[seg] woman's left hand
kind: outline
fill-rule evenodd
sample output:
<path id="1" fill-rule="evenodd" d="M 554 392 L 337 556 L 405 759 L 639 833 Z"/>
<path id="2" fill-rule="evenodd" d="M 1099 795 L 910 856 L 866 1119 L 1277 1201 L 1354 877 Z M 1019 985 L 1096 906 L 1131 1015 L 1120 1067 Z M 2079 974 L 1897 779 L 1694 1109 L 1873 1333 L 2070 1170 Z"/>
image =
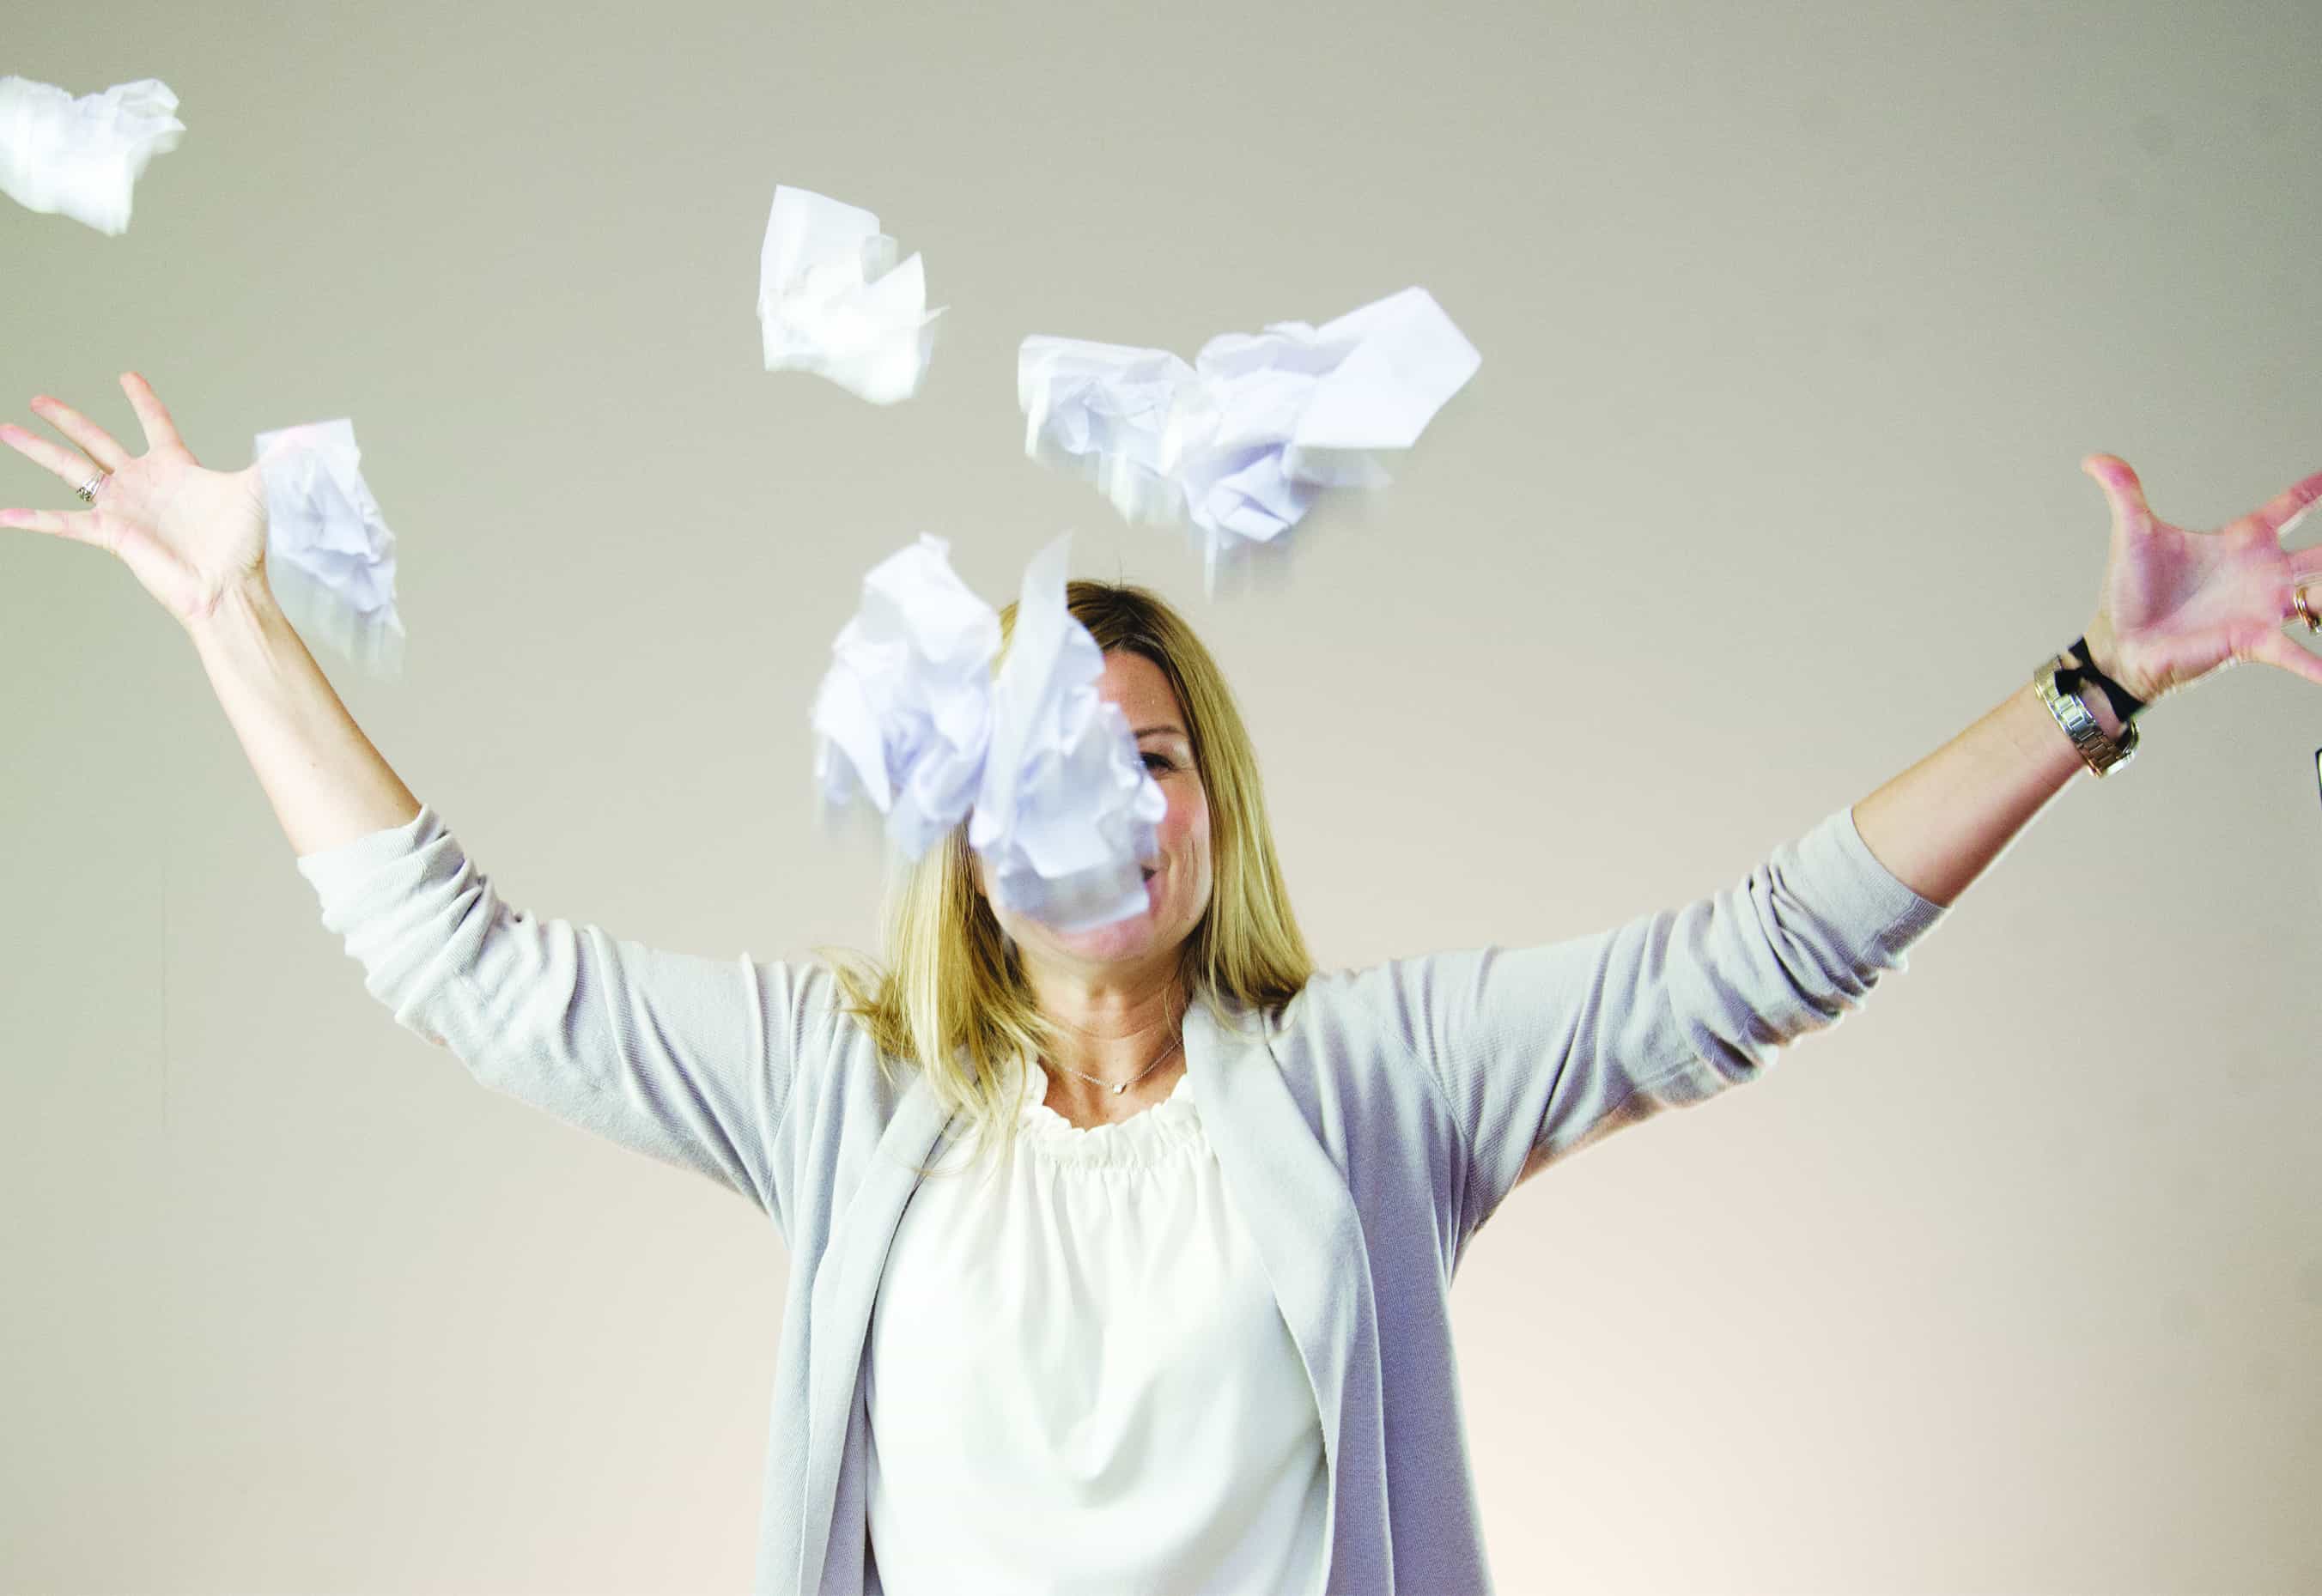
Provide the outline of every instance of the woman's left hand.
<path id="1" fill-rule="evenodd" d="M 2147 704 L 2237 661 L 2259 660 L 2322 684 L 2322 660 L 2284 632 L 2285 623 L 2299 618 L 2295 601 L 2299 588 L 2312 587 L 2307 606 L 2322 615 L 2322 545 L 2287 553 L 2281 544 L 2283 534 L 2322 494 L 2322 472 L 2308 477 L 2252 512 L 2212 532 L 2188 531 L 2153 516 L 2135 472 L 2116 456 L 2099 454 L 2084 459 L 2081 468 L 2099 483 L 2112 508 L 2113 528 L 2098 614 L 2087 633 L 2089 651 L 2098 669 Z"/>

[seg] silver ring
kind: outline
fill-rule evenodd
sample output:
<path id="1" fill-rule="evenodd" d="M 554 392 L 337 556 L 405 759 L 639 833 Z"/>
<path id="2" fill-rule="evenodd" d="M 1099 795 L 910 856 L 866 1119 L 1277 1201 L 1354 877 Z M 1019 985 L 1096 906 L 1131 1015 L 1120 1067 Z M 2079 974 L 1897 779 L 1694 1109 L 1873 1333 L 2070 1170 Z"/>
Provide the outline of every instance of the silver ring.
<path id="1" fill-rule="evenodd" d="M 86 503 L 94 504 L 98 490 L 107 479 L 109 473 L 101 470 L 76 488 L 75 492 Z"/>

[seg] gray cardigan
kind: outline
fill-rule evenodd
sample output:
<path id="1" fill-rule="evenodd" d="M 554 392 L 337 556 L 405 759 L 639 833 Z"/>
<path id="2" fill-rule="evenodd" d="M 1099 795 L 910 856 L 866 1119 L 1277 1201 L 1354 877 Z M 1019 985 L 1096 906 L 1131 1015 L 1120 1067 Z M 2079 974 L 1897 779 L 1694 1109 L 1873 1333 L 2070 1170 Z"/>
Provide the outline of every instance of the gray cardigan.
<path id="1" fill-rule="evenodd" d="M 1329 1476 L 1326 1591 L 1432 1596 L 1490 1590 L 1457 1383 L 1448 1293 L 1466 1245 L 1523 1176 L 1604 1134 L 1758 1076 L 1782 1044 L 1839 1020 L 1943 914 L 1879 864 L 1843 809 L 1778 850 L 1738 886 L 1599 934 L 1531 948 L 1449 953 L 1317 977 L 1277 1014 L 1193 1008 L 1183 1048 L 1227 1187 L 1251 1234 L 1308 1373 L 1321 1418 Z M 452 1051 L 481 1083 L 648 1155 L 707 1174 L 757 1205 L 781 1231 L 790 1255 L 754 1589 L 855 1593 L 880 1590 L 866 1529 L 864 1344 L 874 1297 L 900 1213 L 948 1121 L 915 1072 L 891 1088 L 822 964 L 687 956 L 614 939 L 593 926 L 536 918 L 505 904 L 431 809 L 411 821 L 297 860 L 334 931 L 398 1023 Z"/>

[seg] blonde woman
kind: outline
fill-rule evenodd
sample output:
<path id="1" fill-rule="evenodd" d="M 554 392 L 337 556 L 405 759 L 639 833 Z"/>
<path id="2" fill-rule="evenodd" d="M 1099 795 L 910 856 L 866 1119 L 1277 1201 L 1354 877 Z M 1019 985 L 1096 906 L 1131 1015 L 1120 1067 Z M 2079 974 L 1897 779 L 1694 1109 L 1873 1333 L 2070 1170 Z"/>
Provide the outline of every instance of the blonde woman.
<path id="1" fill-rule="evenodd" d="M 2060 789 L 2135 746 L 2125 716 L 2237 660 L 2258 659 L 2322 682 L 2322 665 L 2282 631 L 2322 577 L 2322 552 L 2283 552 L 2280 533 L 2322 489 L 2320 474 L 2217 533 L 2190 534 L 2153 519 L 2125 464 L 2089 461 L 2115 513 L 2110 558 L 2085 644 L 1910 770 L 1774 853 L 1736 887 L 1585 939 L 1405 960 L 1349 974 L 1315 974 L 1282 888 L 1254 754 L 1217 666 L 1176 615 L 1139 589 L 1074 583 L 1069 605 L 1105 651 L 1104 696 L 1122 707 L 1168 804 L 1140 917 L 1073 936 L 994 910 L 961 836 L 931 852 L 897 897 L 883 964 L 721 961 L 663 953 L 514 910 L 363 737 L 269 594 L 257 477 L 199 468 L 142 379 L 123 379 L 149 444 L 140 455 L 53 400 L 33 406 L 77 449 L 12 426 L 0 438 L 91 500 L 81 512 L 0 511 L 0 521 L 112 551 L 186 628 L 333 928 L 401 1024 L 453 1051 L 486 1085 L 731 1188 L 779 1226 L 791 1257 L 755 1583 L 762 1591 L 1476 1591 L 1490 1587 L 1454 1379 L 1448 1291 L 1465 1245 L 1522 1180 L 1601 1135 L 1756 1077 L 1781 1045 L 1847 1013 Z"/>

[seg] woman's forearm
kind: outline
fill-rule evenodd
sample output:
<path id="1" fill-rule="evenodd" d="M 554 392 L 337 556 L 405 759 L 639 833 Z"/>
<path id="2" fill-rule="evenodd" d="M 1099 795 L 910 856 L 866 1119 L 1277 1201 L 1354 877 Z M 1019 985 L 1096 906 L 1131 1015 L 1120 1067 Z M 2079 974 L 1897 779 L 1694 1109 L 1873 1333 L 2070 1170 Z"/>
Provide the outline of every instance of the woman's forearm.
<path id="1" fill-rule="evenodd" d="M 273 597 L 262 586 L 231 590 L 206 616 L 186 624 L 214 689 L 297 855 L 311 854 L 413 818 L 420 804 L 360 729 Z"/>
<path id="2" fill-rule="evenodd" d="M 1948 906 L 1998 856 L 2055 795 L 2088 767 L 2028 681 L 1973 725 L 1852 807 L 1853 819 L 1865 844 L 1887 869 L 1924 898 Z M 2098 694 L 2089 707 L 2109 735 L 2121 735 L 2121 728 Z"/>

